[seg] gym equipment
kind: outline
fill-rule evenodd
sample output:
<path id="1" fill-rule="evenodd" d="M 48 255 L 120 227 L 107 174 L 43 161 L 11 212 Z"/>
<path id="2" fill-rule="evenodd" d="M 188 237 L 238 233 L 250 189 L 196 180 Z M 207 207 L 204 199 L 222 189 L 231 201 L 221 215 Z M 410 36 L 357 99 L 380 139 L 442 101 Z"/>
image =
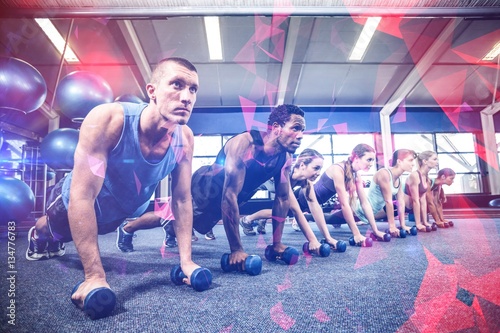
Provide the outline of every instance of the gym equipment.
<path id="1" fill-rule="evenodd" d="M 297 263 L 299 257 L 299 253 L 298 250 L 292 247 L 288 247 L 281 253 L 276 252 L 273 247 L 272 245 L 268 245 L 265 250 L 265 258 L 269 261 L 283 260 L 282 261 L 289 265 L 293 265 Z"/>
<path id="2" fill-rule="evenodd" d="M 405 231 L 406 236 L 409 235 L 413 236 L 417 235 L 418 231 L 416 227 L 417 226 L 413 226 L 411 227 L 409 232 L 405 230 L 400 227 L 397 228 L 401 230 L 399 231 Z"/>
<path id="3" fill-rule="evenodd" d="M 200 267 L 194 270 L 191 276 L 190 281 L 191 285 L 195 291 L 202 291 L 207 290 L 210 286 L 212 282 L 212 274 L 209 269 Z M 180 265 L 176 265 L 171 269 L 170 276 L 171 280 L 175 285 L 180 285 L 184 284 L 183 279 L 188 277 L 182 272 Z"/>
<path id="4" fill-rule="evenodd" d="M 8 57 L 0 57 L 0 108 L 10 109 L 27 113 L 34 111 L 41 107 L 45 100 L 47 95 L 47 86 L 45 81 L 40 72 L 27 62 L 16 58 Z"/>
<path id="5" fill-rule="evenodd" d="M 245 260 L 243 270 L 252 276 L 259 275 L 262 269 L 262 260 L 260 256 L 256 255 L 249 255 Z M 238 265 L 229 265 L 229 259 L 230 253 L 224 253 L 221 258 L 221 267 L 224 272 L 238 271 Z"/>
<path id="6" fill-rule="evenodd" d="M 352 246 L 370 247 L 372 247 L 373 243 L 373 240 L 369 237 L 365 238 L 365 240 L 364 241 L 360 243 L 356 243 L 354 239 L 354 236 L 351 236 L 349 239 L 349 244 Z"/>
<path id="7" fill-rule="evenodd" d="M 106 103 L 111 103 L 113 100 L 113 94 L 110 85 L 100 76 L 90 72 L 84 71 L 75 71 L 65 76 L 60 82 L 56 90 L 56 99 L 58 107 L 64 115 L 76 122 L 82 121 L 91 110 L 98 105 Z"/>
<path id="8" fill-rule="evenodd" d="M 68 128 L 61 128 L 63 129 L 58 129 L 51 132 L 42 140 L 40 147 L 40 152 L 43 160 L 50 168 L 57 170 L 72 169 L 74 166 L 74 155 L 78 141 L 79 135 L 79 130 Z"/>
<path id="9" fill-rule="evenodd" d="M 341 240 L 337 241 L 336 247 L 327 243 L 326 239 L 322 239 L 320 242 L 323 244 L 328 244 L 332 250 L 339 252 L 345 252 L 347 248 L 347 245 L 345 241 Z"/>
<path id="10" fill-rule="evenodd" d="M 318 253 L 309 251 L 309 242 L 305 242 L 303 245 L 302 249 L 304 254 L 307 255 L 318 254 L 322 257 L 327 257 L 330 255 L 331 251 L 330 245 L 328 244 L 322 243 L 319 249 Z"/>
<path id="11" fill-rule="evenodd" d="M 16 178 L 7 176 L 0 176 L 0 223 L 5 224 L 12 221 L 20 222 L 26 218 L 34 209 L 35 201 L 34 194 L 28 185 L 24 182 Z"/>
<path id="12" fill-rule="evenodd" d="M 142 99 L 134 95 L 130 94 L 119 95 L 115 100 L 115 102 L 127 102 L 139 104 L 144 102 Z"/>
<path id="13" fill-rule="evenodd" d="M 106 317 L 110 315 L 114 309 L 116 304 L 116 295 L 111 289 L 104 287 L 93 289 L 85 298 L 84 302 L 83 311 L 93 320 L 94 320 Z M 71 295 L 75 293 L 83 281 L 74 286 Z M 71 298 L 72 303 L 76 306 L 78 306 L 78 304 L 75 300 Z"/>
<path id="14" fill-rule="evenodd" d="M 406 238 L 407 234 L 405 230 L 402 230 L 401 228 L 397 228 L 400 230 L 399 237 L 400 238 Z M 384 233 L 391 235 L 391 238 L 392 236 L 389 229 L 385 229 Z"/>
<path id="15" fill-rule="evenodd" d="M 432 231 L 437 231 L 438 228 L 436 223 L 432 223 L 431 228 Z"/>
<path id="16" fill-rule="evenodd" d="M 391 238 L 391 235 L 389 233 L 385 233 L 383 237 L 380 237 L 375 234 L 376 233 L 371 232 L 369 237 L 376 241 L 390 242 Z"/>

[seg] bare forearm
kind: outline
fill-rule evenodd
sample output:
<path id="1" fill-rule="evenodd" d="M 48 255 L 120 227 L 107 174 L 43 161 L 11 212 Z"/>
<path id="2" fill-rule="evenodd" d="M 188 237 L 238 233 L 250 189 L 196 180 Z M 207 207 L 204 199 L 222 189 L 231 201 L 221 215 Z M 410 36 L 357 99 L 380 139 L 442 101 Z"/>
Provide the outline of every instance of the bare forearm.
<path id="1" fill-rule="evenodd" d="M 181 266 L 186 262 L 191 262 L 192 260 L 191 254 L 192 250 L 191 238 L 193 225 L 193 212 L 191 198 L 184 200 L 174 200 L 172 207 L 175 218 L 174 227 L 175 233 L 178 241 L 179 251 Z"/>
<path id="2" fill-rule="evenodd" d="M 99 251 L 98 240 L 98 231 L 95 212 L 92 204 L 87 204 L 84 202 L 70 202 L 68 211 L 70 228 L 73 240 L 77 251 L 80 257 L 83 267 L 86 279 L 99 278 L 105 278 L 105 273 L 103 268 Z"/>
<path id="3" fill-rule="evenodd" d="M 223 198 L 222 203 L 222 216 L 224 227 L 226 234 L 230 247 L 231 252 L 243 251 L 243 248 L 240 237 L 238 219 L 239 221 L 239 211 L 236 199 Z"/>

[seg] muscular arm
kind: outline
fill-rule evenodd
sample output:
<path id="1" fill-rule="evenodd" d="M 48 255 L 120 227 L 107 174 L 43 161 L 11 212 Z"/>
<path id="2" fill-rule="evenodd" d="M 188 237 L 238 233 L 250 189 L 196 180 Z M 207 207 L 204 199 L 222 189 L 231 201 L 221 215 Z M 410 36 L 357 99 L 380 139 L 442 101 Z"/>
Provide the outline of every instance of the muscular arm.
<path id="1" fill-rule="evenodd" d="M 105 283 L 105 273 L 102 265 L 98 246 L 96 217 L 94 209 L 95 200 L 102 187 L 109 152 L 117 143 L 123 127 L 123 110 L 118 104 L 105 104 L 97 107 L 88 114 L 81 126 L 78 144 L 75 151 L 73 173 L 68 211 L 71 234 L 83 266 L 86 281 L 94 281 L 98 280 Z M 95 161 L 103 164 L 98 172 L 93 172 Z"/>
<path id="2" fill-rule="evenodd" d="M 273 222 L 273 243 L 275 246 L 275 248 L 281 244 L 282 233 L 286 216 L 290 207 L 290 201 L 289 197 L 290 187 L 289 177 L 291 166 L 291 157 L 287 155 L 287 161 L 281 170 L 281 174 L 274 176 L 275 186 L 275 198 L 273 204 L 272 210 Z"/>
<path id="3" fill-rule="evenodd" d="M 239 209 L 237 199 L 245 180 L 246 171 L 242 156 L 253 156 L 253 146 L 249 134 L 245 133 L 230 140 L 226 146 L 226 157 L 224 169 L 225 175 L 225 179 L 223 187 L 222 200 L 221 204 L 222 218 L 225 230 L 230 247 L 231 253 L 239 252 L 243 252 L 243 248 L 240 237 L 239 228 Z"/>
<path id="4" fill-rule="evenodd" d="M 179 154 L 181 157 L 172 173 L 172 208 L 175 218 L 174 229 L 178 241 L 181 267 L 185 270 L 185 274 L 189 277 L 194 269 L 199 267 L 192 262 L 191 255 L 191 238 L 193 223 L 193 213 L 191 191 L 192 160 L 194 143 L 193 133 L 187 126 L 183 126 L 182 134 L 183 138 L 182 154 Z"/>

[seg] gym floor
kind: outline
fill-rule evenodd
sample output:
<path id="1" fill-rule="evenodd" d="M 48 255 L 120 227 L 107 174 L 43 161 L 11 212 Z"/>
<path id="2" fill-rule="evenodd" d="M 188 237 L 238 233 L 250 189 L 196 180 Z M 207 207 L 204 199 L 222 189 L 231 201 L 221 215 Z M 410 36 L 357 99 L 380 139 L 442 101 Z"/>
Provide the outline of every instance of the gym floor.
<path id="1" fill-rule="evenodd" d="M 222 224 L 214 227 L 215 241 L 209 241 L 199 234 L 199 241 L 193 243 L 193 259 L 213 272 L 213 282 L 209 291 L 197 292 L 186 285 L 176 286 L 169 279 L 170 268 L 178 262 L 178 250 L 161 247 L 164 236 L 162 229 L 139 231 L 134 239 L 135 252 L 122 254 L 115 246 L 116 234 L 112 233 L 98 237 L 108 281 L 117 295 L 117 306 L 110 317 L 92 321 L 70 302 L 72 287 L 83 278 L 82 268 L 73 243 L 68 243 L 66 255 L 60 258 L 36 262 L 26 261 L 27 232 L 18 232 L 15 241 L 15 266 L 8 267 L 7 249 L 9 245 L 5 236 L 0 239 L 3 273 L 0 284 L 1 332 L 333 332 L 500 332 L 500 217 L 472 216 L 454 220 L 455 227 L 384 243 L 374 242 L 373 248 L 348 247 L 345 253 L 333 253 L 327 258 L 304 256 L 301 250 L 305 238 L 286 224 L 283 237 L 284 243 L 300 250 L 301 257 L 295 266 L 264 260 L 264 249 L 271 239 L 271 225 L 267 225 L 267 235 L 241 236 L 247 253 L 260 255 L 263 259 L 262 273 L 256 277 L 237 272 L 225 273 L 220 269 L 220 258 L 229 249 Z M 330 228 L 337 239 L 347 240 L 351 234 L 347 226 L 336 229 Z M 388 223 L 378 222 L 379 228 L 385 229 Z M 13 299 L 16 310 L 8 309 Z M 367 227 L 361 226 L 361 232 L 368 232 Z M 311 224 L 318 236 L 316 225 Z"/>

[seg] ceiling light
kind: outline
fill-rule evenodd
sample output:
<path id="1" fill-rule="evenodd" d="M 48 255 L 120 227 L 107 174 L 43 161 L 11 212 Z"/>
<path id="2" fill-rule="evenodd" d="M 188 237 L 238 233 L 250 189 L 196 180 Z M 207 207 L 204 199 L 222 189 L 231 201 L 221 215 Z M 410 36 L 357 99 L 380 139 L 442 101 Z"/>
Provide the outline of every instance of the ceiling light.
<path id="1" fill-rule="evenodd" d="M 206 32 L 209 51 L 210 60 L 223 60 L 222 51 L 221 37 L 219 21 L 219 17 L 210 17 L 206 16 L 208 17 L 204 17 L 205 28 Z"/>
<path id="2" fill-rule="evenodd" d="M 496 58 L 500 53 L 500 42 L 497 42 L 493 48 L 481 59 L 484 60 L 492 60 Z"/>
<path id="3" fill-rule="evenodd" d="M 374 34 L 380 21 L 381 21 L 381 17 L 371 17 L 368 18 L 358 39 L 353 49 L 349 58 L 350 61 L 360 61 L 363 57 Z"/>
<path id="4" fill-rule="evenodd" d="M 67 62 L 72 63 L 76 63 L 80 62 L 78 58 L 68 44 L 65 51 L 64 48 L 66 43 L 64 39 L 49 19 L 45 19 L 35 18 L 35 20 L 62 56 L 64 51 L 64 57 Z"/>

